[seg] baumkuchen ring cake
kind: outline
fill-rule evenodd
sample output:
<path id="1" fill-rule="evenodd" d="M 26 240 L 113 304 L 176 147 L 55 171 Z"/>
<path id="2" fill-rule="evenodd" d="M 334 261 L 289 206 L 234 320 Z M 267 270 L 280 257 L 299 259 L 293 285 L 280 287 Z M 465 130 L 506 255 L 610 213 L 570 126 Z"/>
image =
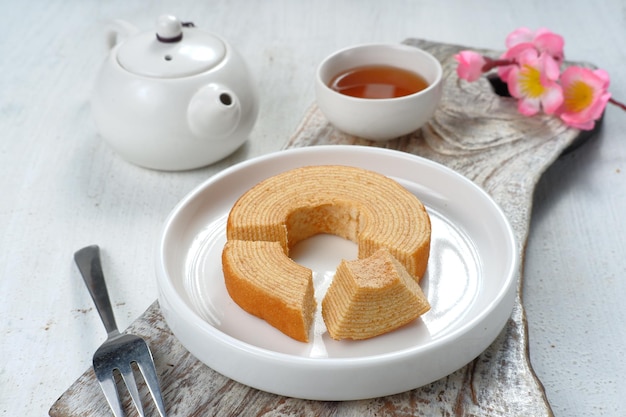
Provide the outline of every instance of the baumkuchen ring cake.
<path id="1" fill-rule="evenodd" d="M 355 167 L 328 165 L 297 168 L 271 177 L 257 184 L 238 199 L 230 211 L 227 224 L 227 242 L 221 255 L 226 287 L 232 299 L 244 310 L 262 319 L 294 339 L 307 343 L 316 307 L 311 271 L 289 259 L 289 250 L 298 242 L 320 233 L 333 234 L 350 240 L 358 244 L 358 259 L 341 263 L 322 303 L 322 315 L 330 336 L 336 339 L 367 339 L 395 329 L 413 320 L 428 311 L 430 306 L 419 285 L 428 263 L 431 229 L 429 216 L 420 200 L 393 180 L 381 174 Z"/>

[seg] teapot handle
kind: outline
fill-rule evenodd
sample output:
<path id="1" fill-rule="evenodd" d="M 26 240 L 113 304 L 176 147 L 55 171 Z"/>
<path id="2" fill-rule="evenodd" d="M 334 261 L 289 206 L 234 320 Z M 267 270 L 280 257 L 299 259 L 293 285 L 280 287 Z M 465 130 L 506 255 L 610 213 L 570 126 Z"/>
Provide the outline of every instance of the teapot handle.
<path id="1" fill-rule="evenodd" d="M 111 49 L 119 43 L 124 39 L 129 37 L 139 32 L 139 29 L 133 25 L 123 20 L 113 20 L 106 28 L 105 34 L 106 48 Z"/>

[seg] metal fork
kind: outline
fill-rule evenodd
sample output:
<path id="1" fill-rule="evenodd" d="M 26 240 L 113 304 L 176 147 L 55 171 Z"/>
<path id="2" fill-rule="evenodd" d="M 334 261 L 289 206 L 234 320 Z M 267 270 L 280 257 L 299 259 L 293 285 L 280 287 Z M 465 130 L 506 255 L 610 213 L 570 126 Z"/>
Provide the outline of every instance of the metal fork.
<path id="1" fill-rule="evenodd" d="M 98 348 L 93 357 L 93 365 L 95 373 L 111 409 L 116 417 L 123 417 L 124 413 L 114 377 L 115 369 L 121 374 L 135 406 L 140 416 L 145 416 L 131 364 L 135 363 L 141 372 L 161 417 L 166 417 L 164 406 L 154 363 L 152 355 L 146 342 L 140 337 L 130 334 L 122 334 L 118 331 L 106 286 L 100 258 L 100 251 L 98 245 L 92 245 L 79 250 L 73 256 L 93 300 L 107 332 L 107 340 Z"/>

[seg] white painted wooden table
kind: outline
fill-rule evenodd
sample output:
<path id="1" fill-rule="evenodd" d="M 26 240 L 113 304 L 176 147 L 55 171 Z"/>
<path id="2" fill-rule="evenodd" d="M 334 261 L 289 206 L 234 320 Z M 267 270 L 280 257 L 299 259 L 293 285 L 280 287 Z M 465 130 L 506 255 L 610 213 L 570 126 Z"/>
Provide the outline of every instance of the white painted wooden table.
<path id="1" fill-rule="evenodd" d="M 547 27 L 564 36 L 566 58 L 576 61 L 589 61 L 607 70 L 612 77 L 611 91 L 617 99 L 626 100 L 626 14 L 621 0 L 528 2 L 478 1 L 305 1 L 164 1 L 152 4 L 141 1 L 40 1 L 0 3 L 3 28 L 0 49 L 0 416 L 44 415 L 55 400 L 90 366 L 92 354 L 105 337 L 102 326 L 71 258 L 75 249 L 95 242 L 101 246 L 118 324 L 124 329 L 156 299 L 153 258 L 162 221 L 180 198 L 210 175 L 240 160 L 278 150 L 285 144 L 314 99 L 312 80 L 316 65 L 330 52 L 355 43 L 385 41 L 398 42 L 411 37 L 497 49 L 503 48 L 505 35 L 519 26 Z M 626 306 L 622 305 L 626 271 L 626 223 L 620 218 L 626 211 L 626 113 L 609 105 L 602 131 L 590 142 L 553 164 L 538 186 L 526 259 L 524 302 L 528 315 L 532 361 L 556 416 L 619 416 L 626 410 L 626 362 L 624 358 Z M 126 163 L 110 151 L 97 134 L 90 115 L 89 96 L 95 74 L 105 54 L 103 28 L 110 19 L 124 18 L 147 30 L 161 12 L 174 13 L 226 38 L 244 55 L 256 74 L 261 93 L 261 115 L 248 143 L 228 159 L 204 169 L 179 173 L 150 172 Z"/>

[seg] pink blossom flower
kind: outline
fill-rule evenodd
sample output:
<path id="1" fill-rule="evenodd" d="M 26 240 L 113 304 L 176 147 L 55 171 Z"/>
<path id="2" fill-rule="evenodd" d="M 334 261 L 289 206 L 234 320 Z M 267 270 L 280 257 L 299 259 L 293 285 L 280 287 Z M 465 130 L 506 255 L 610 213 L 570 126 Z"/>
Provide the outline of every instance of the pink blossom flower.
<path id="1" fill-rule="evenodd" d="M 533 31 L 525 27 L 521 27 L 508 35 L 505 42 L 507 50 L 500 59 L 507 60 L 516 61 L 519 55 L 527 49 L 534 49 L 540 53 L 547 53 L 560 65 L 564 59 L 564 40 L 561 36 L 543 28 Z M 502 80 L 507 80 L 510 70 L 514 67 L 511 65 L 507 65 L 498 67 L 498 74 Z"/>
<path id="2" fill-rule="evenodd" d="M 465 50 L 460 52 L 454 56 L 455 60 L 458 62 L 457 71 L 459 78 L 472 82 L 477 80 L 483 74 L 483 66 L 485 65 L 486 61 L 482 55 L 472 51 Z"/>
<path id="3" fill-rule="evenodd" d="M 513 54 L 521 52 L 522 48 L 532 47 L 538 50 L 539 53 L 546 52 L 560 64 L 564 58 L 564 40 L 561 35 L 556 34 L 545 28 L 541 28 L 534 32 L 527 28 L 523 27 L 514 31 L 506 37 L 505 44 L 509 53 L 509 58 L 513 58 Z"/>
<path id="4" fill-rule="evenodd" d="M 558 63 L 549 55 L 545 53 L 540 54 L 534 49 L 526 49 L 520 53 L 517 59 L 518 65 L 512 67 L 508 75 L 507 84 L 510 94 L 518 100 L 518 111 L 527 116 L 534 115 L 542 109 L 547 114 L 553 114 L 561 105 L 563 101 L 563 94 L 561 86 L 557 82 L 560 72 Z"/>
<path id="5" fill-rule="evenodd" d="M 595 125 L 595 121 L 601 117 L 603 111 L 611 96 L 607 91 L 609 84 L 609 76 L 607 72 L 603 70 L 594 70 L 573 66 L 566 69 L 561 76 L 561 84 L 563 88 L 564 98 L 562 105 L 557 112 L 559 116 L 567 125 L 584 130 L 591 130 Z"/>

